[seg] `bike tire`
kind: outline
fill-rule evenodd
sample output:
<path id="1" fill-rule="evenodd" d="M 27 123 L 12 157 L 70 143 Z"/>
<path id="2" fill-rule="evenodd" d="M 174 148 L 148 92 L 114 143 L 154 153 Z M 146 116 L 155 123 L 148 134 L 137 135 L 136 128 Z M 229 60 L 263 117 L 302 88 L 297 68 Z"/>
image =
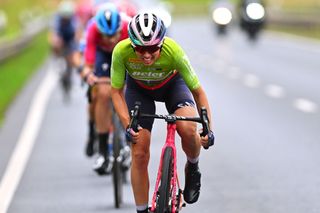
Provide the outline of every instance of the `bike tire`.
<path id="1" fill-rule="evenodd" d="M 114 158 L 113 173 L 113 177 L 114 197 L 114 202 L 115 208 L 120 208 L 121 202 L 122 204 L 123 194 L 123 178 L 124 180 L 121 162 L 118 161 L 118 157 L 120 153 L 121 147 L 121 135 L 119 134 L 123 134 L 123 131 L 121 131 L 121 126 L 120 122 L 118 118 L 114 118 L 113 125 L 114 125 L 113 146 L 113 152 Z M 118 116 L 116 115 L 113 116 L 116 117 Z"/>
<path id="2" fill-rule="evenodd" d="M 156 213 L 171 213 L 171 206 L 169 205 L 169 201 L 171 193 L 170 191 L 171 189 L 171 179 L 173 175 L 173 155 L 172 151 L 173 151 L 171 147 L 167 147 L 164 152 L 162 166 L 162 172 L 160 185 L 158 189 L 158 195 L 156 203 Z"/>

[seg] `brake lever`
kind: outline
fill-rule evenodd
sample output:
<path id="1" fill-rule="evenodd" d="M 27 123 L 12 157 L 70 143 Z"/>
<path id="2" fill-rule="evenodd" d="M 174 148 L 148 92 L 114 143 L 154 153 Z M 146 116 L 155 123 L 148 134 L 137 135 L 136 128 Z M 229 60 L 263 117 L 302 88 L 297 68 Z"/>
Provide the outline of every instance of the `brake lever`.
<path id="1" fill-rule="evenodd" d="M 205 136 L 208 134 L 210 130 L 209 121 L 206 108 L 204 107 L 202 107 L 200 112 L 201 120 L 202 125 L 203 129 L 202 133 L 200 133 L 200 136 L 204 137 Z"/>
<path id="2" fill-rule="evenodd" d="M 129 128 L 131 128 L 136 132 L 138 132 L 138 119 L 140 114 L 140 110 L 139 105 L 135 105 L 134 110 L 131 110 L 130 117 L 131 115 L 131 120 L 129 126 Z"/>

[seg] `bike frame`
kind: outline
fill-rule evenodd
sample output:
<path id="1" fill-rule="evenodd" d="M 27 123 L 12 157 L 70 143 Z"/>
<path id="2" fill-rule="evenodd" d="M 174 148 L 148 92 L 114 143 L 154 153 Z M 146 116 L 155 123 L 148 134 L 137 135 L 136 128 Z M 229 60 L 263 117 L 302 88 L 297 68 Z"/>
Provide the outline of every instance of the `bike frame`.
<path id="1" fill-rule="evenodd" d="M 162 148 L 161 156 L 159 165 L 158 170 L 156 182 L 151 205 L 151 212 L 154 212 L 156 208 L 156 204 L 157 194 L 160 183 L 160 181 L 162 173 L 162 168 L 164 152 L 165 152 L 166 148 L 171 147 L 173 151 L 173 175 L 170 182 L 172 190 L 172 195 L 176 196 L 177 190 L 177 186 L 179 190 L 180 188 L 178 177 L 177 168 L 176 162 L 177 164 L 177 159 L 175 142 L 176 124 L 174 123 L 168 123 L 167 126 L 167 134 L 165 143 L 163 147 Z M 172 212 L 176 212 L 176 201 L 175 196 L 172 200 Z"/>
<path id="2" fill-rule="evenodd" d="M 167 134 L 165 144 L 163 145 L 157 176 L 155 188 L 153 195 L 150 211 L 155 213 L 157 206 L 157 198 L 159 190 L 160 183 L 162 175 L 163 161 L 166 149 L 171 147 L 172 151 L 172 157 L 173 163 L 172 167 L 173 173 L 170 179 L 170 187 L 171 191 L 169 192 L 171 196 L 170 202 L 171 208 L 171 212 L 174 213 L 178 212 L 183 206 L 182 202 L 181 191 L 177 171 L 177 158 L 175 142 L 176 125 L 176 121 L 180 120 L 197 122 L 202 124 L 203 132 L 199 135 L 203 136 L 207 135 L 210 130 L 209 121 L 206 109 L 202 107 L 200 113 L 200 117 L 188 117 L 173 115 L 160 115 L 152 114 L 154 115 L 146 114 L 140 114 L 139 105 L 140 104 L 136 104 L 134 110 L 130 111 L 131 119 L 129 126 L 131 128 L 137 132 L 138 130 L 138 120 L 143 117 L 145 118 L 164 119 L 167 123 Z"/>

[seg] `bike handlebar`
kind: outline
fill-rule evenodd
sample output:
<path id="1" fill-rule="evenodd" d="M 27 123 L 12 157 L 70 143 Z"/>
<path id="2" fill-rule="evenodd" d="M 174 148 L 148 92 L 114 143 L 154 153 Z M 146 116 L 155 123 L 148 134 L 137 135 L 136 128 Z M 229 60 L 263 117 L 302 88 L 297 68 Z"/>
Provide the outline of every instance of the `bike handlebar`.
<path id="1" fill-rule="evenodd" d="M 207 109 L 204 107 L 201 108 L 200 113 L 200 117 L 188 117 L 173 115 L 168 115 L 148 114 L 144 114 L 140 113 L 140 109 L 139 105 L 135 105 L 134 110 L 131 110 L 130 114 L 131 118 L 130 125 L 129 123 L 129 128 L 132 128 L 136 133 L 138 130 L 138 122 L 139 118 L 148 118 L 163 119 L 167 122 L 170 123 L 174 123 L 179 120 L 186 121 L 191 121 L 195 122 L 200 123 L 202 124 L 203 130 L 200 134 L 202 137 L 207 136 L 210 131 L 209 119 L 208 118 Z"/>

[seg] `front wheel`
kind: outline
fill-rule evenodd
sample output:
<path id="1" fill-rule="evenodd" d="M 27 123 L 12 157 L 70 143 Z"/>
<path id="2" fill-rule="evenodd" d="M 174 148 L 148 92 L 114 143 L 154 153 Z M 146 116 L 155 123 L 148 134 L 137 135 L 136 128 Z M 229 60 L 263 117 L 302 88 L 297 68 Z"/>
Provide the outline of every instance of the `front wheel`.
<path id="1" fill-rule="evenodd" d="M 160 185 L 158 191 L 157 199 L 156 204 L 156 213 L 171 213 L 171 206 L 169 200 L 170 202 L 171 196 L 171 179 L 173 176 L 173 155 L 172 151 L 173 151 L 171 147 L 167 147 L 169 148 L 166 148 L 163 157 L 162 168 L 162 172 Z"/>
<path id="2" fill-rule="evenodd" d="M 122 163 L 119 157 L 121 148 L 121 135 L 119 134 L 122 134 L 120 123 L 114 121 L 114 127 L 113 146 L 114 163 L 113 168 L 113 175 L 114 195 L 115 208 L 120 208 L 121 202 L 122 204 L 123 190 L 123 182 L 124 176 L 122 167 Z"/>

